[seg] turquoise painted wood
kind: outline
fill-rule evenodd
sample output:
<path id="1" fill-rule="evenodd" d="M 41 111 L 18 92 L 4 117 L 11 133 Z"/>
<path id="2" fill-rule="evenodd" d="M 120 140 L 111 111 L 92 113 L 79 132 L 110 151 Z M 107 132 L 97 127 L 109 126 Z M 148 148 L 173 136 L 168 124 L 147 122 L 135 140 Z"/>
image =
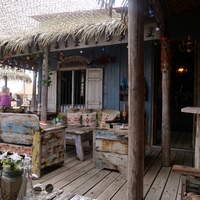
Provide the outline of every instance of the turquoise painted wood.
<path id="1" fill-rule="evenodd" d="M 14 113 L 5 113 L 0 115 L 0 125 L 1 123 L 0 129 L 1 133 L 0 136 L 2 141 L 8 143 L 17 144 L 32 145 L 33 137 L 33 136 L 35 132 L 40 131 L 39 119 L 34 115 L 12 114 Z"/>
<path id="2" fill-rule="evenodd" d="M 106 130 L 94 130 L 93 135 L 93 141 L 94 147 L 93 156 L 93 160 L 95 167 L 95 168 L 104 169 L 109 169 L 116 170 L 120 172 L 126 176 L 127 174 L 128 153 L 128 130 L 113 129 L 110 129 Z"/>
<path id="3" fill-rule="evenodd" d="M 41 171 L 44 167 L 49 166 L 56 164 L 64 165 L 65 155 L 66 150 L 65 147 L 65 126 L 59 126 L 42 129 L 40 127 L 38 116 L 31 114 L 4 113 L 0 113 L 0 150 L 1 152 L 5 151 L 9 151 L 11 153 L 15 152 L 21 155 L 25 154 L 31 156 L 32 160 L 32 172 L 38 176 L 38 179 L 41 175 Z"/>

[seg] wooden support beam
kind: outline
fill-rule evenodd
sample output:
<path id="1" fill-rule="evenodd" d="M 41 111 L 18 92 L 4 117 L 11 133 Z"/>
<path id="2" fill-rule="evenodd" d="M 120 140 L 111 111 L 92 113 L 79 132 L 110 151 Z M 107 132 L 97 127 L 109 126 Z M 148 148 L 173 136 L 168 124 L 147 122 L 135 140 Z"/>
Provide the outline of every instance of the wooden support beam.
<path id="1" fill-rule="evenodd" d="M 139 200 L 143 199 L 143 183 L 144 161 L 144 1 L 138 0 L 129 0 L 128 3 L 128 52 L 128 57 L 129 65 L 128 69 L 129 79 L 129 85 L 128 83 L 129 93 L 128 101 L 129 103 L 129 123 L 128 156 L 128 167 L 127 200 Z"/>
<path id="2" fill-rule="evenodd" d="M 170 70 L 169 70 L 171 59 L 171 48 L 169 39 L 165 37 L 164 36 L 161 40 L 161 58 L 162 64 L 161 62 L 162 70 L 162 165 L 166 167 L 170 166 L 170 151 L 171 133 L 170 112 Z"/>
<path id="3" fill-rule="evenodd" d="M 170 124 L 170 120 L 169 101 L 169 72 L 167 69 L 167 72 L 163 73 L 162 74 L 162 163 L 164 167 L 170 166 L 170 148 L 171 134 L 170 130 L 171 130 Z"/>
<path id="4" fill-rule="evenodd" d="M 49 66 L 48 62 L 49 58 L 48 60 L 49 52 L 49 47 L 47 46 L 45 46 L 43 50 L 43 56 L 42 73 L 42 88 L 41 105 L 41 121 L 45 121 L 46 123 L 47 119 L 47 106 L 48 90 L 48 86 L 44 81 L 46 82 L 48 80 Z"/>
<path id="5" fill-rule="evenodd" d="M 37 110 L 36 107 L 37 107 L 36 102 L 36 84 L 37 76 L 37 72 L 33 72 L 33 85 L 32 92 L 31 107 L 31 111 L 36 111 Z"/>

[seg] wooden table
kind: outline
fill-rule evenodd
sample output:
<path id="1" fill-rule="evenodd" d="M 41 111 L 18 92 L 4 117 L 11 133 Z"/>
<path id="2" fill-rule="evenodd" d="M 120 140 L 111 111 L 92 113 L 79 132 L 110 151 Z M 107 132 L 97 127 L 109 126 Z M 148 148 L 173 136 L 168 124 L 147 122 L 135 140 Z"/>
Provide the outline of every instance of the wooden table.
<path id="1" fill-rule="evenodd" d="M 194 166 L 196 168 L 200 168 L 200 107 L 184 107 L 186 108 L 182 108 L 181 111 L 182 112 L 195 114 L 197 115 L 196 130 L 195 146 L 195 159 L 194 163 L 195 161 Z"/>
<path id="2" fill-rule="evenodd" d="M 66 135 L 66 139 L 74 139 L 75 141 L 76 150 L 77 156 L 81 161 L 84 160 L 84 156 L 83 143 L 87 141 L 89 141 L 90 148 L 92 149 L 93 133 L 93 129 L 94 131 L 95 127 L 76 127 L 70 126 L 65 129 Z"/>

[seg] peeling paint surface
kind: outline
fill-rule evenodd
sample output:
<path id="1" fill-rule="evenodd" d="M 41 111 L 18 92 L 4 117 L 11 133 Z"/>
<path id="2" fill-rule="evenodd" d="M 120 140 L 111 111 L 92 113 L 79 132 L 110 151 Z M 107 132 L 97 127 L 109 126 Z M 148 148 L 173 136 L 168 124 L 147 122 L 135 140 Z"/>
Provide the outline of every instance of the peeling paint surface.
<path id="1" fill-rule="evenodd" d="M 65 143 L 65 126 L 46 128 L 48 129 L 40 129 L 39 120 L 36 115 L 24 114 L 0 113 L 0 151 L 5 151 L 14 152 L 18 153 L 22 155 L 26 154 L 31 156 L 32 160 L 32 172 L 39 177 L 41 176 L 41 171 L 44 167 L 53 165 L 58 164 L 62 165 L 64 163 L 66 150 Z"/>
<path id="2" fill-rule="evenodd" d="M 94 131 L 94 135 L 95 139 L 94 140 L 94 163 L 96 168 L 104 169 L 111 169 L 116 170 L 126 175 L 127 174 L 127 170 L 128 150 L 128 130 L 122 130 L 110 129 L 108 130 L 100 130 Z"/>
<path id="3" fill-rule="evenodd" d="M 35 115 L 21 114 L 5 113 L 1 113 L 0 118 L 0 139 L 4 142 L 8 143 L 17 144 L 32 145 L 33 137 L 33 136 L 35 132 L 40 130 L 39 120 L 37 116 Z"/>

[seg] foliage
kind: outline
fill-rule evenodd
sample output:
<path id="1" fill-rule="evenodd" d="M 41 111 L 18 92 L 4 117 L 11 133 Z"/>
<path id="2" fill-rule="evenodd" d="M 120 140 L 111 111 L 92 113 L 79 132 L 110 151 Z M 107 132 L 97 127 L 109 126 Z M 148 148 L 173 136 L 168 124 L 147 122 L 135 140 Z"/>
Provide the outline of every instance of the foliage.
<path id="1" fill-rule="evenodd" d="M 57 116 L 58 119 L 61 120 L 62 120 L 64 116 L 63 113 L 59 113 Z"/>
<path id="2" fill-rule="evenodd" d="M 58 123 L 62 123 L 63 121 L 64 116 L 63 113 L 59 113 L 56 118 L 52 119 L 51 124 L 54 125 Z"/>
<path id="3" fill-rule="evenodd" d="M 16 153 L 10 154 L 7 152 L 5 152 L 0 155 L 0 161 L 2 165 L 3 169 L 11 171 L 19 171 L 25 168 L 30 167 L 31 158 L 28 156 L 27 155 L 21 156 L 20 155 Z"/>
<path id="4" fill-rule="evenodd" d="M 52 82 L 51 79 L 51 75 L 54 74 L 50 71 L 49 70 L 47 79 L 44 79 L 43 77 L 42 81 L 42 85 L 45 86 L 50 87 Z M 44 70 L 43 66 L 42 69 Z"/>

